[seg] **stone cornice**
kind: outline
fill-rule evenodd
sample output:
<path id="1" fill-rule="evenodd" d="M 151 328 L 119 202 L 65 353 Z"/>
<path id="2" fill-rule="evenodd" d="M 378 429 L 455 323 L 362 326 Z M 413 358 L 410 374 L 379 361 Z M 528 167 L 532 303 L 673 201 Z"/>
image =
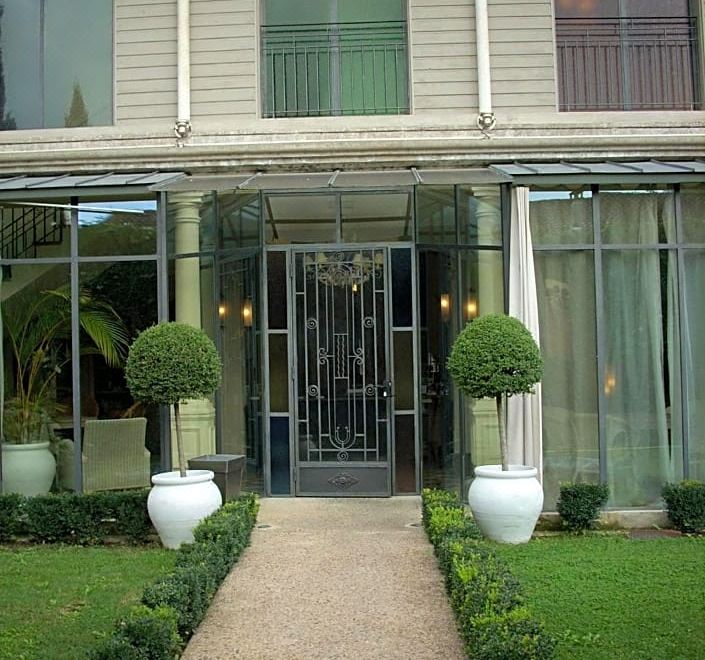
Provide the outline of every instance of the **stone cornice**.
<path id="1" fill-rule="evenodd" d="M 236 131 L 196 130 L 191 138 L 179 146 L 168 130 L 121 128 L 7 132 L 0 135 L 0 172 L 4 174 L 169 169 L 183 169 L 191 172 L 312 170 L 338 168 L 349 169 L 421 166 L 473 166 L 517 160 L 693 158 L 705 156 L 705 121 L 699 114 L 688 121 L 664 121 L 657 125 L 636 121 L 619 125 L 596 123 L 585 125 L 560 121 L 549 124 L 525 122 L 498 129 L 488 137 L 469 125 L 442 123 L 368 126 L 357 122 L 310 124 L 255 122 Z"/>

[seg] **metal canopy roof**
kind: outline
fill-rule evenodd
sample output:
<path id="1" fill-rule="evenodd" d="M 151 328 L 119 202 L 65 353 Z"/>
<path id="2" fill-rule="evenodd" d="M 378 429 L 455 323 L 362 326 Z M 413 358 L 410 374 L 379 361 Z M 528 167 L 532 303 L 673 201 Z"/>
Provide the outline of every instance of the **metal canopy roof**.
<path id="1" fill-rule="evenodd" d="M 68 174 L 48 176 L 20 176 L 5 178 L 0 178 L 0 193 L 8 191 L 14 192 L 29 191 L 51 191 L 55 193 L 59 190 L 72 191 L 76 189 L 84 190 L 98 188 L 129 187 L 137 186 L 148 189 L 152 186 L 163 184 L 185 177 L 184 172 L 156 172 L 142 173 L 118 174 L 114 173 L 102 174 L 72 175 Z"/>
<path id="2" fill-rule="evenodd" d="M 298 190 L 336 188 L 343 189 L 366 188 L 389 188 L 422 184 L 432 185 L 498 183 L 511 181 L 511 177 L 488 168 L 442 169 L 421 169 L 411 168 L 399 170 L 334 171 L 305 173 L 254 173 L 238 175 L 198 175 L 190 176 L 174 181 L 155 185 L 150 188 L 156 191 L 189 191 L 242 189 L 263 190 Z"/>
<path id="3" fill-rule="evenodd" d="M 519 163 L 491 165 L 491 169 L 513 178 L 524 177 L 560 176 L 611 175 L 659 175 L 674 176 L 705 174 L 705 160 L 677 161 L 667 161 L 649 160 L 633 162 L 604 161 L 598 162 L 571 162 Z"/>

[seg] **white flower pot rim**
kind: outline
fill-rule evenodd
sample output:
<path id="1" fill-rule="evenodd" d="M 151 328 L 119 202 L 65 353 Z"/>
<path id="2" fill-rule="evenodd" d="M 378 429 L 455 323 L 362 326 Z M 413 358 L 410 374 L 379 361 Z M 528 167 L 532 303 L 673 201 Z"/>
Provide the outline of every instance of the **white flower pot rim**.
<path id="1" fill-rule="evenodd" d="M 179 470 L 156 474 L 152 476 L 152 483 L 156 486 L 177 486 L 193 484 L 210 481 L 214 479 L 214 472 L 210 470 L 187 470 L 187 477 L 181 477 Z"/>
<path id="2" fill-rule="evenodd" d="M 476 466 L 474 470 L 476 477 L 480 477 L 494 479 L 529 479 L 537 477 L 538 471 L 536 467 L 514 464 L 509 464 L 509 470 L 503 471 L 501 465 L 488 465 Z"/>
<path id="3" fill-rule="evenodd" d="M 3 450 L 16 451 L 26 451 L 40 449 L 46 449 L 50 447 L 50 442 L 46 441 L 42 442 L 30 443 L 25 443 L 21 444 L 15 443 L 3 442 L 2 445 Z"/>

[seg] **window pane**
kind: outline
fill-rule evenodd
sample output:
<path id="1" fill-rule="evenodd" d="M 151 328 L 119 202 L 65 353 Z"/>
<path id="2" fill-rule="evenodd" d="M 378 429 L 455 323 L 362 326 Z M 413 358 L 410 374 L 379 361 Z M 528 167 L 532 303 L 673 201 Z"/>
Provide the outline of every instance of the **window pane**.
<path id="1" fill-rule="evenodd" d="M 677 273 L 674 254 L 664 251 L 650 250 L 626 251 L 604 251 L 603 257 L 605 340 L 605 378 L 602 384 L 606 403 L 605 424 L 607 455 L 607 472 L 612 506 L 655 506 L 659 504 L 661 488 L 665 482 L 672 482 L 682 477 L 682 442 L 679 425 L 672 422 L 680 417 L 680 405 L 677 345 Z"/>
<path id="2" fill-rule="evenodd" d="M 265 241 L 272 244 L 297 243 L 335 242 L 336 238 L 336 223 L 338 207 L 338 197 L 333 195 L 265 195 Z"/>
<path id="3" fill-rule="evenodd" d="M 218 219 L 221 235 L 221 247 L 226 249 L 255 246 L 260 245 L 260 218 L 259 195 L 255 193 L 226 192 L 217 194 L 217 207 Z"/>
<path id="4" fill-rule="evenodd" d="M 681 189 L 682 225 L 684 239 L 688 242 L 705 243 L 705 185 L 699 184 L 683 185 Z"/>
<path id="5" fill-rule="evenodd" d="M 0 206 L 0 217 L 2 225 L 2 259 L 70 257 L 70 233 L 71 213 L 68 200 L 53 199 L 46 203 L 41 201 L 16 203 L 8 202 Z"/>
<path id="6" fill-rule="evenodd" d="M 78 216 L 79 230 L 79 252 L 82 256 L 111 255 L 141 255 L 154 254 L 156 250 L 156 201 L 152 196 L 142 200 L 126 199 L 113 199 L 106 201 L 82 198 L 79 207 L 86 210 L 79 210 Z"/>
<path id="7" fill-rule="evenodd" d="M 460 242 L 465 244 L 486 246 L 491 245 L 502 246 L 502 226 L 500 192 L 499 186 L 459 186 L 459 204 L 458 215 Z"/>
<path id="8" fill-rule="evenodd" d="M 445 366 L 454 335 L 454 328 L 457 324 L 450 301 L 451 289 L 457 278 L 457 262 L 455 253 L 428 250 L 419 252 L 420 301 L 421 383 L 423 462 L 423 483 L 425 487 L 440 487 L 460 492 L 461 478 L 461 447 L 462 433 L 459 427 L 458 396 L 451 393 L 450 379 Z"/>
<path id="9" fill-rule="evenodd" d="M 530 218 L 532 241 L 535 246 L 546 245 L 557 245 L 588 244 L 593 242 L 592 203 L 592 194 L 589 189 L 577 188 L 571 191 L 551 191 L 533 190 L 530 194 Z"/>
<path id="10" fill-rule="evenodd" d="M 415 431 L 414 415 L 395 415 L 395 494 L 414 493 L 416 489 Z"/>
<path id="11" fill-rule="evenodd" d="M 683 351 L 683 367 L 685 376 L 689 449 L 689 478 L 705 481 L 705 334 L 702 329 L 705 325 L 705 301 L 703 297 L 703 282 L 705 282 L 705 250 L 691 250 L 684 252 L 684 289 L 685 311 L 683 315 L 685 342 L 688 349 Z"/>
<path id="12" fill-rule="evenodd" d="M 169 193 L 167 203 L 167 241 L 169 254 L 187 254 L 213 250 L 216 245 L 216 209 L 215 194 L 210 192 L 185 192 L 183 193 Z"/>
<path id="13" fill-rule="evenodd" d="M 0 43 L 6 100 L 5 107 L 0 108 L 0 130 L 108 125 L 112 123 L 113 109 L 113 3 L 109 0 L 26 0 L 22 2 L 4 3 L 0 14 Z"/>
<path id="14" fill-rule="evenodd" d="M 418 230 L 418 243 L 441 243 L 456 244 L 455 221 L 455 190 L 453 186 L 417 186 L 416 215 Z"/>
<path id="15" fill-rule="evenodd" d="M 412 223 L 411 218 L 411 193 L 394 193 L 360 194 L 342 194 L 342 228 L 343 242 L 367 242 L 411 240 Z"/>
<path id="16" fill-rule="evenodd" d="M 219 322 L 220 350 L 223 363 L 223 378 L 219 394 L 221 433 L 219 450 L 226 453 L 246 456 L 247 464 L 245 488 L 263 493 L 263 442 L 261 426 L 262 413 L 260 351 L 259 340 L 261 324 L 258 301 L 259 297 L 259 255 L 240 259 L 228 259 L 220 263 L 220 287 Z"/>
<path id="17" fill-rule="evenodd" d="M 48 442 L 53 434 L 61 439 L 55 446 L 59 453 L 59 488 L 74 488 L 73 467 L 67 450 L 64 461 L 64 449 L 71 448 L 74 435 L 72 409 L 73 381 L 72 377 L 70 275 L 69 265 L 4 265 L 0 289 L 2 304 L 3 368 L 4 386 L 2 390 L 3 440 L 8 443 Z M 20 492 L 27 495 L 49 492 L 55 474 L 48 469 L 43 480 L 29 482 L 14 470 L 3 449 L 3 475 L 5 492 Z M 90 345 L 87 338 L 83 346 Z"/>
<path id="18" fill-rule="evenodd" d="M 23 2 L 4 2 L 0 10 L 0 42 L 5 90 L 5 107 L 0 109 L 0 128 L 4 130 L 21 129 L 42 127 L 42 102 L 41 79 L 40 16 L 40 0 L 27 0 Z"/>
<path id="19" fill-rule="evenodd" d="M 45 18 L 44 69 L 44 127 L 100 126 L 112 124 L 112 77 L 113 25 L 111 0 L 51 0 L 44 3 Z"/>
<path id="20" fill-rule="evenodd" d="M 561 481 L 586 482 L 599 481 L 596 341 L 594 257 L 592 251 L 549 252 L 541 251 L 534 254 L 535 260 L 541 343 L 543 347 L 544 375 L 542 382 L 543 408 L 544 508 L 554 510 Z"/>
<path id="21" fill-rule="evenodd" d="M 411 251 L 407 249 L 393 249 L 391 253 L 392 271 L 392 305 L 393 315 L 392 324 L 396 327 L 410 327 L 412 323 L 412 311 L 413 301 L 411 273 Z"/>
<path id="22" fill-rule="evenodd" d="M 610 190 L 601 187 L 599 196 L 601 235 L 603 243 L 646 244 L 675 241 L 675 209 L 672 191 L 649 188 Z"/>
<path id="23" fill-rule="evenodd" d="M 119 262 L 81 265 L 79 275 L 86 315 L 98 310 L 110 324 L 103 322 L 110 345 L 121 352 L 122 358 L 118 364 L 108 356 L 89 352 L 81 355 L 81 421 L 83 432 L 83 488 L 87 491 L 146 487 L 150 486 L 150 475 L 159 471 L 161 454 L 160 431 L 160 411 L 158 406 L 144 404 L 133 399 L 127 387 L 124 376 L 124 361 L 127 345 L 119 341 L 121 333 L 129 343 L 143 330 L 157 322 L 157 270 L 155 262 Z M 101 316 L 93 315 L 96 324 L 101 328 Z"/>

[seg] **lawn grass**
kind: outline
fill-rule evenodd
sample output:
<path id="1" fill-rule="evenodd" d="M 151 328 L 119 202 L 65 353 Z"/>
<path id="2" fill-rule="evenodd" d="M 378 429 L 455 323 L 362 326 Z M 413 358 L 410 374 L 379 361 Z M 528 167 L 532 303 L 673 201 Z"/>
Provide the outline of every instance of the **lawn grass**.
<path id="1" fill-rule="evenodd" d="M 51 546 L 26 547 L 0 547 L 0 660 L 75 660 L 84 656 L 100 637 L 112 629 L 117 617 L 139 601 L 145 585 L 172 568 L 175 553 L 155 548 Z"/>
<path id="2" fill-rule="evenodd" d="M 705 658 L 705 538 L 677 538 L 650 540 L 633 540 L 615 535 L 589 535 L 584 537 L 566 536 L 540 538 L 520 547 L 492 544 L 497 553 L 505 559 L 521 583 L 527 599 L 536 614 L 559 640 L 556 657 L 560 659 L 596 660 L 617 659 L 679 660 Z"/>

